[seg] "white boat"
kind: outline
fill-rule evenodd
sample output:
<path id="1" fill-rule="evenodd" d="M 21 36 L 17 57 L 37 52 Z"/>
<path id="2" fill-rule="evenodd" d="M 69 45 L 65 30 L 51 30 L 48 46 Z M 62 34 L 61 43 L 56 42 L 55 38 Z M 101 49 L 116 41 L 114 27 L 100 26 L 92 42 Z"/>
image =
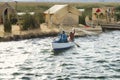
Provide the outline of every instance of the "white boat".
<path id="1" fill-rule="evenodd" d="M 52 46 L 53 50 L 63 50 L 68 49 L 74 46 L 76 44 L 73 42 L 66 42 L 64 43 L 52 42 Z"/>

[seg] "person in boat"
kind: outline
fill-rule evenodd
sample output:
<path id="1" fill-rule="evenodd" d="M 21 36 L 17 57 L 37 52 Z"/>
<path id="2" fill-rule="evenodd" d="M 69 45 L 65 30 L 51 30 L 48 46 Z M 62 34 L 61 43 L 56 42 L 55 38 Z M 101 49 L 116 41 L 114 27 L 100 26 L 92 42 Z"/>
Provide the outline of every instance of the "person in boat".
<path id="1" fill-rule="evenodd" d="M 59 40 L 55 42 L 61 42 L 59 43 L 68 42 L 66 33 L 64 32 L 66 31 L 62 31 L 62 32 L 59 36 Z"/>
<path id="2" fill-rule="evenodd" d="M 69 39 L 67 40 L 72 41 L 74 41 L 75 29 L 72 30 L 74 31 L 71 31 L 69 35 Z"/>
<path id="3" fill-rule="evenodd" d="M 60 38 L 61 42 L 67 42 L 67 36 L 65 32 L 66 31 L 62 31 L 62 35 L 61 33 Z"/>

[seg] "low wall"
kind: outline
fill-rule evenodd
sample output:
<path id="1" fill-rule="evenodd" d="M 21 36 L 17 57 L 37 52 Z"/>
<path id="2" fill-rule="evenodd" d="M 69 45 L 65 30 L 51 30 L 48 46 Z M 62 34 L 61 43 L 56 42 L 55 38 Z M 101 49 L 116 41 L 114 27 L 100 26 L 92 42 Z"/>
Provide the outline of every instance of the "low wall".
<path id="1" fill-rule="evenodd" d="M 12 30 L 12 35 L 20 35 L 21 34 L 21 30 L 19 25 L 12 25 L 12 29 L 11 32 Z"/>
<path id="2" fill-rule="evenodd" d="M 19 25 L 12 25 L 11 34 L 14 35 L 20 35 L 21 34 L 21 30 Z M 0 25 L 0 37 L 4 37 L 6 34 L 4 30 L 4 25 Z"/>
<path id="3" fill-rule="evenodd" d="M 2 25 L 0 25 L 0 37 L 4 37 L 4 26 Z"/>

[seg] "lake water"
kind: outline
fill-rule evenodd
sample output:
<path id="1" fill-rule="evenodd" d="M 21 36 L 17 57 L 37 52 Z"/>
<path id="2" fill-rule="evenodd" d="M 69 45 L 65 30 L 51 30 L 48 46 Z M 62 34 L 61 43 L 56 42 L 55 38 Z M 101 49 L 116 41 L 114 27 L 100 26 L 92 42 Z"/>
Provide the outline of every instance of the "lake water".
<path id="1" fill-rule="evenodd" d="M 76 38 L 76 43 L 81 46 L 79 47 L 76 46 L 68 50 L 62 52 L 54 53 L 51 48 L 50 44 L 54 38 L 52 37 L 44 38 L 40 38 L 25 40 L 20 41 L 2 42 L 0 44 L 0 80 L 120 80 L 120 31 L 113 31 L 109 32 L 103 33 L 97 36 L 92 36 L 80 37 Z"/>

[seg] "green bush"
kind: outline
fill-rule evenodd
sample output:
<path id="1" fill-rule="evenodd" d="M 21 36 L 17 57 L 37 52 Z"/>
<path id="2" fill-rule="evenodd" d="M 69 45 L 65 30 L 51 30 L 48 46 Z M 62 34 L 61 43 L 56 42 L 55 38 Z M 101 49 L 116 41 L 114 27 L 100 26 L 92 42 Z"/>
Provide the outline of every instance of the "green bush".
<path id="1" fill-rule="evenodd" d="M 12 24 L 16 24 L 18 20 L 16 19 L 18 18 L 12 18 L 10 19 L 11 23 Z"/>
<path id="2" fill-rule="evenodd" d="M 45 21 L 44 15 L 43 12 L 38 11 L 40 12 L 36 11 L 34 16 L 35 16 L 36 21 L 40 24 L 40 23 L 44 23 Z"/>
<path id="3" fill-rule="evenodd" d="M 6 20 L 4 23 L 4 31 L 7 32 L 11 32 L 11 24 L 10 20 Z"/>
<path id="4" fill-rule="evenodd" d="M 92 8 L 90 9 L 85 9 L 85 12 L 82 13 L 82 16 L 79 17 L 79 23 L 81 24 L 85 24 L 83 25 L 87 24 L 85 22 L 85 17 L 88 16 L 91 18 L 92 16 Z"/>
<path id="5" fill-rule="evenodd" d="M 79 23 L 81 24 L 85 24 L 85 16 L 80 16 L 79 19 Z"/>
<path id="6" fill-rule="evenodd" d="M 18 20 L 17 17 L 17 15 L 13 14 L 15 15 L 10 15 L 10 20 L 11 24 L 16 24 Z"/>
<path id="7" fill-rule="evenodd" d="M 115 17 L 117 21 L 120 21 L 120 6 L 116 7 L 115 9 L 116 13 L 115 11 Z"/>
<path id="8" fill-rule="evenodd" d="M 39 27 L 39 22 L 35 16 L 36 15 L 31 15 L 27 13 L 23 16 L 23 28 L 21 29 L 25 30 L 37 28 Z"/>
<path id="9" fill-rule="evenodd" d="M 116 12 L 118 13 L 115 13 L 115 17 L 117 21 L 120 21 L 120 12 Z"/>

